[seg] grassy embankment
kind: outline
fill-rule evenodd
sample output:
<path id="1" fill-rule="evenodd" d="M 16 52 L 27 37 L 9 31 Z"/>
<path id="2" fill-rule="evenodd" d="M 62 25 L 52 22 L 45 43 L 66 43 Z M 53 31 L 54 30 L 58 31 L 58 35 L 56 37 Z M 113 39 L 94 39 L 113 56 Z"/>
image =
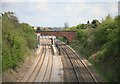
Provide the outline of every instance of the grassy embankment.
<path id="1" fill-rule="evenodd" d="M 104 80 L 111 82 L 118 82 L 120 79 L 120 57 L 118 52 L 120 44 L 119 34 L 120 26 L 119 21 L 120 23 L 120 16 L 115 17 L 114 20 L 109 14 L 101 23 L 97 20 L 93 20 L 90 24 L 88 21 L 88 24 L 80 24 L 76 26 L 70 28 L 64 29 L 67 30 L 76 30 L 77 32 L 75 40 L 71 43 L 70 42 L 70 46 L 74 48 L 77 52 L 86 58 L 93 64 L 97 71 L 102 76 Z"/>
<path id="2" fill-rule="evenodd" d="M 1 15 L 3 16 L 1 17 L 0 18 L 2 18 L 2 70 L 5 71 L 9 69 L 14 69 L 20 65 L 23 61 L 24 58 L 33 54 L 33 50 L 36 44 L 36 37 L 34 32 L 35 32 L 34 30 L 29 24 L 25 23 L 19 23 L 19 21 L 17 17 L 15 16 L 13 12 L 7 12 Z"/>

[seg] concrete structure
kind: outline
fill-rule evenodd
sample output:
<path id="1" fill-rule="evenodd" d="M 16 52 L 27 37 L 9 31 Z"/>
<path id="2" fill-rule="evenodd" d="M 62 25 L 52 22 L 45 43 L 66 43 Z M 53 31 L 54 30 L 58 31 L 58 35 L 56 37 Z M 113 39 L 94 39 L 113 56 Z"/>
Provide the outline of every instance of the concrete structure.
<path id="1" fill-rule="evenodd" d="M 52 41 L 52 45 L 55 45 L 55 41 L 56 37 L 54 36 L 41 36 L 41 34 L 37 34 L 37 40 L 40 46 L 41 44 L 40 43 L 40 39 L 44 38 L 49 39 L 53 40 Z"/>
<path id="2" fill-rule="evenodd" d="M 76 35 L 76 31 L 39 31 L 41 32 L 36 32 L 36 34 L 41 34 L 41 36 L 43 36 L 47 35 L 59 37 L 62 36 L 66 38 L 68 42 L 68 43 L 73 41 Z"/>
<path id="3" fill-rule="evenodd" d="M 51 31 L 61 31 L 65 28 L 59 27 L 55 27 L 51 28 Z"/>
<path id="4" fill-rule="evenodd" d="M 40 36 L 39 39 L 44 38 L 48 39 L 46 38 L 52 39 L 52 45 L 55 45 L 55 41 L 56 37 L 54 36 Z"/>

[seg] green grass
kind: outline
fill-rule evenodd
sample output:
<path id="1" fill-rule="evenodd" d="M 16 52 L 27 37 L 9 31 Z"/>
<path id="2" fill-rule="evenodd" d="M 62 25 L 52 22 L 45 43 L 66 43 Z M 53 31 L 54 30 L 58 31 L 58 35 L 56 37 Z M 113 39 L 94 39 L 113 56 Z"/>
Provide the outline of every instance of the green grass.
<path id="1" fill-rule="evenodd" d="M 93 61 L 92 60 L 88 60 L 93 66 L 98 74 L 100 75 L 103 81 L 110 82 L 109 78 L 105 75 L 105 72 L 104 74 L 100 66 L 98 65 L 100 64 L 97 64 Z"/>

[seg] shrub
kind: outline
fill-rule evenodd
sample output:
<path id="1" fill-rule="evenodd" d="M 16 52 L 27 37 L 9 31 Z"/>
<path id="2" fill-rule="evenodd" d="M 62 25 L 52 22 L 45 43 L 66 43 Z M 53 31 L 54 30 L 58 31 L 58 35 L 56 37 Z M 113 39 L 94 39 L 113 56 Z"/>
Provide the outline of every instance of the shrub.
<path id="1" fill-rule="evenodd" d="M 15 69 L 16 67 L 17 66 L 18 66 L 26 55 L 31 54 L 30 51 L 32 52 L 33 48 L 35 47 L 36 41 L 36 37 L 34 31 L 31 26 L 25 23 L 19 23 L 19 22 L 16 16 L 12 15 L 14 14 L 9 12 L 7 13 L 6 11 L 6 13 L 2 15 L 2 25 L 3 29 L 2 36 L 2 65 L 3 65 L 2 67 L 3 71 L 10 69 Z"/>

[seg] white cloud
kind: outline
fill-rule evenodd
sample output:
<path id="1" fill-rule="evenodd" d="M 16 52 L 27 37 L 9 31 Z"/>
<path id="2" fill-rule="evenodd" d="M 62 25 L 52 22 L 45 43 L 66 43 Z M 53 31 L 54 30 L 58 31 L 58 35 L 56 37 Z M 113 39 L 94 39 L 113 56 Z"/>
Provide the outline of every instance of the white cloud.
<path id="1" fill-rule="evenodd" d="M 59 0 L 61 1 L 55 0 L 47 0 L 50 2 L 118 2 L 120 0 Z"/>
<path id="2" fill-rule="evenodd" d="M 26 9 L 28 5 L 30 5 L 32 6 L 28 6 L 30 7 L 27 9 L 33 10 L 42 11 L 46 11 L 48 8 L 48 0 L 2 0 L 2 2 L 8 2 L 6 3 L 13 2 L 27 2 L 26 7 Z"/>
<path id="3" fill-rule="evenodd" d="M 33 10 L 31 11 L 36 11 L 40 12 L 43 11 L 47 11 L 49 9 L 48 6 L 48 2 L 41 2 L 37 3 L 39 2 L 36 2 L 32 3 L 27 3 L 30 5 L 28 9 Z"/>
<path id="4" fill-rule="evenodd" d="M 69 6 L 69 3 L 66 7 L 66 11 L 70 11 L 75 12 L 73 11 L 77 12 L 75 11 L 80 12 L 81 12 L 87 8 L 87 4 L 84 2 L 85 3 L 82 2 L 80 3 L 71 3 Z"/>
<path id="5" fill-rule="evenodd" d="M 45 1 L 52 2 L 118 2 L 120 0 L 59 0 L 61 1 L 55 0 L 0 0 L 3 2 L 47 2 Z"/>
<path id="6" fill-rule="evenodd" d="M 105 8 L 103 6 L 102 8 L 102 4 L 101 6 L 97 6 L 92 8 L 92 13 L 91 13 L 94 17 L 98 17 L 105 16 L 106 12 L 107 12 Z"/>
<path id="7" fill-rule="evenodd" d="M 53 2 L 49 3 L 48 0 L 43 0 L 43 2 L 38 2 L 38 0 L 34 0 L 37 2 L 32 2 L 32 0 L 29 0 L 33 3 L 28 3 L 28 2 L 21 4 L 17 3 L 16 5 L 10 3 L 6 4 L 6 6 L 4 8 L 11 11 L 12 10 L 17 13 L 17 14 L 21 21 L 26 22 L 28 22 L 33 25 L 37 25 L 50 26 L 54 25 L 58 26 L 62 24 L 63 26 L 64 22 L 68 22 L 70 26 L 71 25 L 75 25 L 79 23 L 86 23 L 89 19 L 90 21 L 93 20 L 95 18 L 100 20 L 100 19 L 105 17 L 108 13 L 112 14 L 112 16 L 117 13 L 117 3 L 107 3 L 103 2 L 99 3 L 93 2 L 71 2 L 67 3 L 63 2 L 61 3 L 57 3 Z"/>
<path id="8" fill-rule="evenodd" d="M 3 2 L 16 2 L 16 0 L 0 0 Z"/>
<path id="9" fill-rule="evenodd" d="M 0 0 L 3 2 L 47 2 L 47 0 Z"/>
<path id="10" fill-rule="evenodd" d="M 109 14 L 113 15 L 117 15 L 118 10 L 117 3 L 113 3 L 109 2 L 111 3 L 100 3 L 93 5 L 96 7 L 93 7 L 93 13 L 94 17 L 99 17 L 100 18 L 105 16 Z"/>
<path id="11" fill-rule="evenodd" d="M 111 13 L 118 13 L 118 3 L 108 3 L 110 10 L 107 10 Z"/>

